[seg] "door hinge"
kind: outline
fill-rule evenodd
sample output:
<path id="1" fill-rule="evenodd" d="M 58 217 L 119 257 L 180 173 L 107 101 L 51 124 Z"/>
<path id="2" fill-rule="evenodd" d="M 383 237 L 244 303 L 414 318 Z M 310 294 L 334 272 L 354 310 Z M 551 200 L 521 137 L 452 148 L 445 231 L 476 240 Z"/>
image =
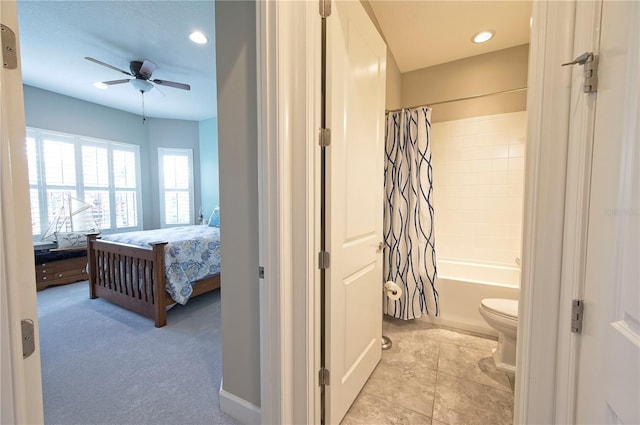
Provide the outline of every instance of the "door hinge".
<path id="1" fill-rule="evenodd" d="M 23 359 L 27 358 L 34 353 L 35 349 L 34 328 L 34 323 L 31 319 L 21 320 L 21 331 L 22 337 L 23 355 Z"/>
<path id="2" fill-rule="evenodd" d="M 570 62 L 562 64 L 562 66 L 573 65 L 584 65 L 584 87 L 583 89 L 584 93 L 592 93 L 597 92 L 598 76 L 597 77 L 598 63 L 598 55 L 596 55 L 591 52 L 585 52 Z"/>
<path id="3" fill-rule="evenodd" d="M 330 264 L 330 256 L 329 252 L 325 251 L 321 251 L 318 255 L 318 265 L 319 269 L 328 269 Z"/>
<path id="4" fill-rule="evenodd" d="M 264 279 L 265 274 L 264 271 L 264 267 L 260 266 L 258 270 L 259 279 Z"/>
<path id="5" fill-rule="evenodd" d="M 16 37 L 14 32 L 8 27 L 3 24 L 0 24 L 1 39 L 2 51 L 3 67 L 7 69 L 16 69 L 17 67 Z"/>
<path id="6" fill-rule="evenodd" d="M 322 147 L 326 147 L 330 145 L 331 141 L 331 130 L 328 128 L 321 128 L 319 134 L 319 145 Z"/>
<path id="7" fill-rule="evenodd" d="M 331 0 L 319 0 L 319 11 L 320 15 L 322 18 L 326 18 L 331 15 Z"/>
<path id="8" fill-rule="evenodd" d="M 329 385 L 330 383 L 330 377 L 329 370 L 324 368 L 321 368 L 319 372 L 319 385 Z"/>
<path id="9" fill-rule="evenodd" d="M 571 316 L 571 332 L 574 333 L 581 334 L 582 330 L 583 321 L 584 313 L 584 301 L 579 299 L 572 299 Z"/>

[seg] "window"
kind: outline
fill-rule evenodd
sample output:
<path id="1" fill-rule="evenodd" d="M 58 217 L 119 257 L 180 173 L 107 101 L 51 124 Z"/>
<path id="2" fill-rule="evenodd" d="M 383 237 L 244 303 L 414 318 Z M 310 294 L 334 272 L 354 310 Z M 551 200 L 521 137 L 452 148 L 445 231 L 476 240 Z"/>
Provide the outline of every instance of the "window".
<path id="1" fill-rule="evenodd" d="M 193 155 L 191 149 L 179 149 L 159 148 L 159 171 L 160 193 L 161 217 L 161 226 L 164 227 L 194 224 L 194 219 L 193 207 L 194 201 L 193 178 Z"/>
<path id="2" fill-rule="evenodd" d="M 32 232 L 35 238 L 40 236 L 54 219 L 67 195 L 82 200 L 90 205 L 93 217 L 102 232 L 141 230 L 141 200 L 139 178 L 139 150 L 138 146 L 30 128 L 27 131 L 27 150 L 30 190 L 32 225 Z"/>

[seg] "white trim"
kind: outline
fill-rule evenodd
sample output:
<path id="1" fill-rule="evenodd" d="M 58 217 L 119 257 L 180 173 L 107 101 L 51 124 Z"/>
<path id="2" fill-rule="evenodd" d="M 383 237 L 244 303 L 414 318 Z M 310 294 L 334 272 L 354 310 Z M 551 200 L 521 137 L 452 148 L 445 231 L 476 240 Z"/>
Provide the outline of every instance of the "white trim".
<path id="1" fill-rule="evenodd" d="M 247 425 L 254 424 L 261 424 L 261 408 L 235 395 L 228 392 L 223 389 L 222 380 L 221 382 L 219 394 L 220 411 Z"/>
<path id="2" fill-rule="evenodd" d="M 317 212 L 319 162 L 317 139 L 319 125 L 320 19 L 316 2 L 258 2 L 257 6 L 259 175 L 260 263 L 264 267 L 265 275 L 260 288 L 261 318 L 261 403 L 264 423 L 319 423 L 320 417 L 318 385 L 316 376 L 319 369 L 319 275 L 315 261 L 318 249 L 319 219 Z"/>
<path id="3" fill-rule="evenodd" d="M 277 7 L 277 2 L 256 2 L 256 19 L 257 79 L 258 83 L 257 98 L 258 169 L 259 181 L 258 194 L 259 216 L 259 265 L 264 268 L 264 276 L 260 285 L 260 303 L 261 397 L 262 419 L 264 424 L 281 423 L 281 411 L 289 405 L 290 400 L 283 398 L 281 393 L 282 383 L 281 362 L 283 346 L 280 323 L 279 248 L 277 233 L 279 207 L 277 177 L 279 163 L 275 156 L 277 141 L 277 122 L 274 122 L 277 110 L 276 85 L 275 80 L 276 74 L 275 61 L 277 57 L 276 42 L 277 25 L 275 16 Z"/>
<path id="4" fill-rule="evenodd" d="M 23 90 L 21 75 L 17 5 L 16 0 L 0 1 L 0 16 L 2 23 L 15 31 L 17 41 L 18 67 L 12 70 L 0 68 L 0 239 L 0 354 L 2 367 L 0 371 L 0 423 L 37 424 L 44 422 L 43 413 L 40 349 L 33 255 L 30 214 L 18 213 L 29 210 L 29 184 L 25 142 L 26 135 L 25 128 Z M 32 319 L 35 332 L 35 352 L 24 360 L 22 354 L 22 339 L 20 323 L 21 319 Z"/>
<path id="5" fill-rule="evenodd" d="M 514 420 L 516 424 L 555 424 L 557 349 L 558 328 L 563 322 L 559 320 L 564 217 L 565 187 L 566 178 L 571 71 L 560 65 L 571 59 L 574 33 L 575 1 L 567 2 L 542 1 L 533 3 L 529 71 L 528 119 L 525 186 L 523 240 L 522 286 L 519 314 L 518 345 Z"/>
<path id="6" fill-rule="evenodd" d="M 587 94 L 583 93 L 584 71 L 581 66 L 572 68 L 571 113 L 568 144 L 564 231 L 564 243 L 562 255 L 562 278 L 558 334 L 555 419 L 556 423 L 575 423 L 575 416 L 578 363 L 578 335 L 569 331 L 571 323 L 571 300 L 583 298 L 586 267 L 586 255 L 592 156 L 596 93 Z M 588 51 L 599 54 L 599 32 L 602 1 L 577 2 L 574 41 L 572 58 Z"/>

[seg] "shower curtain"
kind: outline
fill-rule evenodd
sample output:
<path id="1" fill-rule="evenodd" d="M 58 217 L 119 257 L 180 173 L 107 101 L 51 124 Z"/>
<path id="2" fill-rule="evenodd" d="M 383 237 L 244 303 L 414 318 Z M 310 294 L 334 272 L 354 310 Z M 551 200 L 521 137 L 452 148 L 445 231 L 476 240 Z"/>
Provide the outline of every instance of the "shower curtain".
<path id="1" fill-rule="evenodd" d="M 403 320 L 418 318 L 424 313 L 438 315 L 438 293 L 435 287 L 436 266 L 435 242 L 433 221 L 434 213 L 432 198 L 432 175 L 430 137 L 430 119 L 431 109 L 424 107 L 388 113 L 386 123 L 385 164 L 384 170 L 385 184 L 384 237 L 384 282 L 393 281 L 402 288 L 402 296 L 396 301 L 384 296 L 384 313 Z"/>

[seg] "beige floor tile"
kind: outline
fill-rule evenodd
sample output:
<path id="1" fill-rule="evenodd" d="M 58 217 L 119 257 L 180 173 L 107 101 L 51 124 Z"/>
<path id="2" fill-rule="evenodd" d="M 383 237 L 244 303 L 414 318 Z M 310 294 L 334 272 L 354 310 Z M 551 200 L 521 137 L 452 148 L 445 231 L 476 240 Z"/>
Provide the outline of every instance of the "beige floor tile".
<path id="1" fill-rule="evenodd" d="M 383 363 L 380 363 L 371 376 L 365 385 L 360 395 L 367 394 L 405 408 L 410 409 L 427 416 L 431 417 L 435 390 L 436 371 L 421 368 L 409 369 L 402 368 Z"/>
<path id="2" fill-rule="evenodd" d="M 442 422 L 432 419 L 431 425 L 447 425 Z"/>
<path id="3" fill-rule="evenodd" d="M 432 417 L 436 420 L 451 425 L 508 425 L 512 424 L 513 408 L 513 392 L 500 390 L 495 388 L 454 377 L 442 372 L 438 372 L 437 383 L 433 413 Z"/>
<path id="4" fill-rule="evenodd" d="M 383 351 L 382 356 L 382 363 L 397 367 L 404 370 L 413 369 L 420 369 L 435 370 L 437 367 L 439 348 L 439 343 L 428 338 L 424 331 L 410 331 L 392 338 L 393 344 L 391 349 Z"/>
<path id="5" fill-rule="evenodd" d="M 432 324 L 420 319 L 406 321 L 385 316 L 383 322 L 383 334 L 389 336 L 393 339 L 394 335 L 402 336 L 408 333 L 412 333 L 418 331 L 424 332 L 424 339 L 443 341 L 479 349 L 488 349 L 491 354 L 491 349 L 495 348 L 497 341 L 495 338 L 486 337 L 459 330 L 456 330 Z"/>
<path id="6" fill-rule="evenodd" d="M 441 341 L 469 347 L 486 351 L 490 356 L 492 352 L 491 350 L 497 346 L 497 339 L 491 339 L 487 337 L 483 337 L 470 334 L 445 328 L 432 328 L 427 331 L 430 338 Z"/>
<path id="7" fill-rule="evenodd" d="M 431 424 L 431 419 L 427 416 L 375 397 L 370 395 L 361 393 L 349 410 L 341 423 L 343 425 L 382 425 L 386 424 L 419 425 L 427 425 Z"/>
<path id="8" fill-rule="evenodd" d="M 435 325 L 432 324 L 420 319 L 410 320 L 406 320 L 396 319 L 386 315 L 385 314 L 383 322 L 383 334 L 387 335 L 388 334 L 392 335 L 398 333 L 412 332 L 413 331 L 430 329 L 434 328 Z"/>
<path id="9" fill-rule="evenodd" d="M 499 389 L 511 391 L 511 387 L 508 376 L 503 372 L 497 370 L 490 352 L 465 346 L 442 342 L 440 346 L 440 354 L 438 364 L 438 370 L 457 377 L 498 388 Z"/>

